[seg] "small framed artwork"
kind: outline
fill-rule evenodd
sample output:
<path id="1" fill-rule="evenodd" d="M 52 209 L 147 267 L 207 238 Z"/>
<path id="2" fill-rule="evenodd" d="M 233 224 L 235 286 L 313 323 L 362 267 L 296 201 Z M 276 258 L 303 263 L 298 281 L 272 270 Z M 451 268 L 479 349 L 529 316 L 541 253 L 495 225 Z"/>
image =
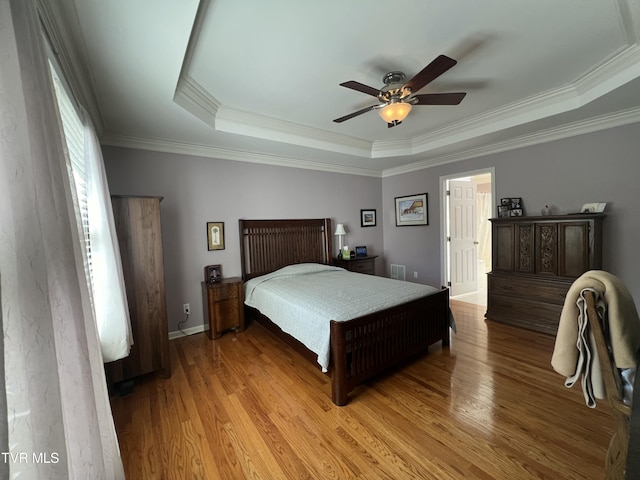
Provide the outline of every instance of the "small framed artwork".
<path id="1" fill-rule="evenodd" d="M 600 202 L 598 203 L 588 203 L 583 205 L 580 211 L 582 213 L 600 213 L 604 212 L 606 206 L 606 202 Z"/>
<path id="2" fill-rule="evenodd" d="M 361 227 L 371 227 L 376 226 L 376 209 L 361 209 Z"/>
<path id="3" fill-rule="evenodd" d="M 222 270 L 221 265 L 209 265 L 204 268 L 205 282 L 212 283 L 222 280 Z"/>
<path id="4" fill-rule="evenodd" d="M 428 193 L 423 193 L 419 194 L 395 198 L 396 226 L 428 225 Z"/>
<path id="5" fill-rule="evenodd" d="M 356 246 L 355 249 L 355 253 L 356 257 L 366 257 L 367 255 L 367 247 L 365 246 Z"/>
<path id="6" fill-rule="evenodd" d="M 207 222 L 207 234 L 208 250 L 221 250 L 225 248 L 224 235 L 224 222 Z"/>
<path id="7" fill-rule="evenodd" d="M 524 210 L 522 201 L 522 197 L 512 197 L 508 198 L 501 198 L 500 203 L 497 207 L 498 217 L 519 217 L 524 216 Z"/>

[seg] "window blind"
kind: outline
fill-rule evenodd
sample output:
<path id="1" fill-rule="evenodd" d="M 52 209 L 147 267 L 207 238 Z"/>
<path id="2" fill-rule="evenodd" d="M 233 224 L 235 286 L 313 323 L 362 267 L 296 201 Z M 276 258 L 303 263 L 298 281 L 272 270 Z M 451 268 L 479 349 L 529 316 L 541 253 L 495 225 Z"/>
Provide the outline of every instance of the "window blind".
<path id="1" fill-rule="evenodd" d="M 88 288 L 93 317 L 97 327 L 104 362 L 110 362 L 129 356 L 132 337 L 126 294 L 108 187 L 98 140 L 84 109 L 77 102 L 59 69 L 54 57 L 49 57 L 51 76 L 62 126 L 63 144 L 66 148 L 66 164 L 73 198 L 76 230 L 80 240 L 83 263 L 83 272 Z"/>
<path id="2" fill-rule="evenodd" d="M 91 240 L 89 226 L 88 201 L 88 170 L 87 172 L 84 132 L 84 126 L 71 98 L 68 94 L 54 67 L 50 62 L 50 68 L 64 133 L 68 153 L 69 165 L 69 173 L 75 187 L 73 191 L 75 212 L 78 219 L 85 247 L 83 252 L 85 272 L 87 277 L 91 292 L 94 286 L 91 252 Z"/>

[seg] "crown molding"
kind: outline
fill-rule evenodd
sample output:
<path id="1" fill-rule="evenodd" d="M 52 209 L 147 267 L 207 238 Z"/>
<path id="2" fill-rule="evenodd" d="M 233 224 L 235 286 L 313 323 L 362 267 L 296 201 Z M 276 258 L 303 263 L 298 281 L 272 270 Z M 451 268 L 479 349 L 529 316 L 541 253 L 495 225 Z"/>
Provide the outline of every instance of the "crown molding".
<path id="1" fill-rule="evenodd" d="M 221 131 L 366 158 L 384 158 L 398 156 L 417 155 L 492 133 L 576 109 L 640 76 L 640 46 L 633 45 L 623 49 L 614 56 L 578 79 L 572 84 L 538 94 L 523 100 L 407 140 L 370 142 L 351 137 L 272 118 L 232 109 L 221 104 L 191 77 L 186 74 L 181 75 L 174 99 L 178 104 L 215 129 Z"/>
<path id="2" fill-rule="evenodd" d="M 303 160 L 254 152 L 191 144 L 160 139 L 114 135 L 104 135 L 100 140 L 102 145 L 113 146 L 194 156 L 226 160 L 286 167 L 362 176 L 381 177 L 381 170 L 352 167 L 321 162 Z"/>
<path id="3" fill-rule="evenodd" d="M 178 80 L 174 96 L 174 102 L 213 128 L 218 131 L 254 137 L 259 138 L 344 154 L 367 158 L 371 157 L 371 142 L 293 123 L 237 110 L 224 106 L 193 78 L 184 72 Z"/>
<path id="4" fill-rule="evenodd" d="M 382 178 L 409 173 L 441 165 L 498 153 L 594 132 L 640 122 L 640 108 L 637 108 L 573 123 L 481 147 L 449 155 L 435 157 L 410 164 L 381 171 L 377 170 L 343 166 L 320 162 L 316 162 L 246 151 L 237 150 L 148 138 L 112 135 L 101 138 L 101 144 L 105 145 L 202 157 L 303 169 Z"/>
<path id="5" fill-rule="evenodd" d="M 436 166 L 508 151 L 562 139 L 640 122 L 640 108 L 635 108 L 582 121 L 572 123 L 530 134 L 521 136 L 502 142 L 498 142 L 478 148 L 468 150 L 454 154 L 436 157 L 398 167 L 383 170 L 382 174 L 383 178 L 412 172 Z"/>
<path id="6" fill-rule="evenodd" d="M 181 74 L 178 80 L 174 94 L 173 101 L 190 113 L 211 127 L 216 129 L 216 115 L 221 105 L 219 101 L 213 97 L 210 93 L 191 77 L 185 74 Z"/>
<path id="7" fill-rule="evenodd" d="M 634 44 L 638 42 L 638 36 L 637 32 L 640 32 L 640 3 L 636 0 L 616 0 L 616 5 L 618 13 L 621 29 L 624 34 L 628 44 Z"/>
<path id="8" fill-rule="evenodd" d="M 228 108 L 223 106 L 219 111 L 216 123 L 219 130 L 230 133 L 252 136 L 258 138 L 286 143 L 338 153 L 366 158 L 371 158 L 371 152 L 372 142 L 345 135 L 335 133 L 290 122 Z"/>
<path id="9" fill-rule="evenodd" d="M 623 49 L 616 54 L 612 58 L 605 61 L 583 76 L 574 83 L 575 89 L 579 94 L 582 105 L 588 103 L 636 78 L 640 77 L 640 47 L 637 43 Z"/>
<path id="10" fill-rule="evenodd" d="M 391 156 L 393 154 L 407 155 L 423 153 L 457 143 L 569 111 L 579 108 L 640 76 L 640 46 L 634 45 L 622 50 L 612 58 L 586 74 L 571 85 L 547 91 L 523 100 L 489 112 L 416 137 L 412 141 L 412 148 L 405 147 L 401 150 L 397 142 L 374 142 L 374 158 Z"/>

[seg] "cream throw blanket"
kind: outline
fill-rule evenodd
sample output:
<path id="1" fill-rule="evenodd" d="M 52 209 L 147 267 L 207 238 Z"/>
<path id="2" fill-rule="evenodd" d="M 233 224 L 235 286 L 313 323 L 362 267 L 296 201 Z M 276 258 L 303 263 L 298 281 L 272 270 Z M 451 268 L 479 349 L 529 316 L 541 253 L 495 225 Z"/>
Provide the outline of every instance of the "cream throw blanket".
<path id="1" fill-rule="evenodd" d="M 551 364 L 556 372 L 566 377 L 565 386 L 570 387 L 581 377 L 581 381 L 586 403 L 591 408 L 595 407 L 595 398 L 604 399 L 605 395 L 600 364 L 592 335 L 588 327 L 583 292 L 587 290 L 594 291 L 597 301 L 597 308 L 600 313 L 607 311 L 609 339 L 614 362 L 618 369 L 636 368 L 636 355 L 640 347 L 640 322 L 633 298 L 624 284 L 615 276 L 605 271 L 593 270 L 585 273 L 574 282 L 567 293 L 561 315 Z"/>

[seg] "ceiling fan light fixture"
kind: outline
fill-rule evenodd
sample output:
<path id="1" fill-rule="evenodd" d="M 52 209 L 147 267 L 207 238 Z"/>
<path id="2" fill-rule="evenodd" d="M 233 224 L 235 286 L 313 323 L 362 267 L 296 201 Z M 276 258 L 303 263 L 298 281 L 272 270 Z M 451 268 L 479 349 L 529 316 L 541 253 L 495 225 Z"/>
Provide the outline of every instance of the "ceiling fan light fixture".
<path id="1" fill-rule="evenodd" d="M 383 120 L 388 124 L 396 124 L 402 122 L 407 116 L 412 109 L 412 105 L 408 103 L 398 102 L 393 102 L 380 109 L 378 113 Z"/>

